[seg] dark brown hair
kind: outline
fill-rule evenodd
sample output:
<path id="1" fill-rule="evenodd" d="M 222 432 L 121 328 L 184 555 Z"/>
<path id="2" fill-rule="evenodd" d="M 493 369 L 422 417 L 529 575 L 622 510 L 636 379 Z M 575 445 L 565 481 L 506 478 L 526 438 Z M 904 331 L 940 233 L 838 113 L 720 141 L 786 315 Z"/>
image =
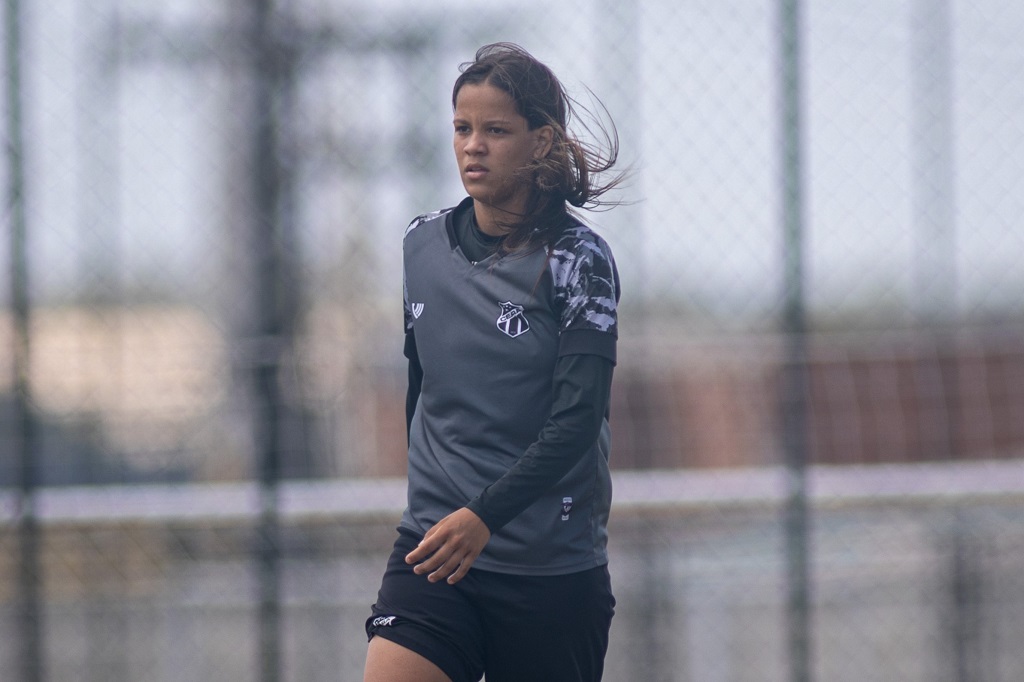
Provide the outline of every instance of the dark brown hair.
<path id="1" fill-rule="evenodd" d="M 603 184 L 598 183 L 598 176 L 610 170 L 616 163 L 618 154 L 618 135 L 610 119 L 607 128 L 595 116 L 567 94 L 562 84 L 550 69 L 521 47 L 510 43 L 496 43 L 480 47 L 474 61 L 463 64 L 453 88 L 452 105 L 454 109 L 459 91 L 466 84 L 489 84 L 507 93 L 531 130 L 547 125 L 554 130 L 552 147 L 548 155 L 523 169 L 523 181 L 531 186 L 524 213 L 518 221 L 502 226 L 509 231 L 500 248 L 506 252 L 525 246 L 549 245 L 566 228 L 572 208 L 594 209 L 616 203 L 602 199 L 603 195 L 621 182 L 624 176 L 620 173 Z M 596 142 L 582 142 L 569 128 L 571 122 L 579 123 Z M 591 125 L 578 116 L 577 109 L 595 123 Z M 608 113 L 595 97 L 603 113 Z"/>

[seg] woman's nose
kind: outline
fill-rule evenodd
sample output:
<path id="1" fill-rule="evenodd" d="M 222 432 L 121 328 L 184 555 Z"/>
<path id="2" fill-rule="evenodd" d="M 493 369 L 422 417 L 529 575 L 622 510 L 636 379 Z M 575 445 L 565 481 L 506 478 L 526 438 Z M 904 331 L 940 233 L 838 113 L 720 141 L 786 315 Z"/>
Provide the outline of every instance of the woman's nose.
<path id="1" fill-rule="evenodd" d="M 473 154 L 481 153 L 485 148 L 484 142 L 482 136 L 476 132 L 468 134 L 465 145 L 465 152 Z"/>

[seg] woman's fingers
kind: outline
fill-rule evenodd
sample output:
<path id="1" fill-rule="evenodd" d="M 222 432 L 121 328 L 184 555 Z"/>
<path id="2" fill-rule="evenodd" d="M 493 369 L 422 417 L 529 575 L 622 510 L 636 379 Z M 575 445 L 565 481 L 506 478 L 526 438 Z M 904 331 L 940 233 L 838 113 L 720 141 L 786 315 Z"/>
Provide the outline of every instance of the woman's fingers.
<path id="1" fill-rule="evenodd" d="M 438 526 L 434 526 L 427 534 L 415 549 L 406 556 L 405 560 L 407 564 L 417 564 L 423 561 L 429 557 L 442 547 L 442 542 L 438 542 L 432 535 L 436 535 L 435 530 Z"/>
<path id="2" fill-rule="evenodd" d="M 471 564 L 472 560 L 466 562 L 463 557 L 459 557 L 452 555 L 436 570 L 430 573 L 427 577 L 430 582 L 438 582 L 447 578 L 449 584 L 453 584 L 458 581 L 455 576 L 460 571 L 463 564 Z"/>
<path id="3" fill-rule="evenodd" d="M 488 541 L 491 534 L 485 524 L 470 510 L 463 508 L 447 516 L 430 529 L 417 548 L 408 554 L 405 559 L 408 564 L 416 564 L 413 571 L 420 575 L 427 574 L 428 580 L 435 583 L 446 578 L 451 585 L 463 578 Z"/>

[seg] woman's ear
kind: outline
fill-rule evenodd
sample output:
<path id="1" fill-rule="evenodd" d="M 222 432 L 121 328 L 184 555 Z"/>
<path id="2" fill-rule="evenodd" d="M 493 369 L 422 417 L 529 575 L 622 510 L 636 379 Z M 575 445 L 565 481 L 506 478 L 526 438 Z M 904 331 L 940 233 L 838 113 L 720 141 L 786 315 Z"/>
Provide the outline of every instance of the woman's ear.
<path id="1" fill-rule="evenodd" d="M 546 157 L 550 151 L 553 143 L 554 132 L 553 127 L 549 125 L 545 125 L 538 128 L 534 131 L 536 136 L 535 141 L 535 147 L 533 157 L 536 160 Z"/>

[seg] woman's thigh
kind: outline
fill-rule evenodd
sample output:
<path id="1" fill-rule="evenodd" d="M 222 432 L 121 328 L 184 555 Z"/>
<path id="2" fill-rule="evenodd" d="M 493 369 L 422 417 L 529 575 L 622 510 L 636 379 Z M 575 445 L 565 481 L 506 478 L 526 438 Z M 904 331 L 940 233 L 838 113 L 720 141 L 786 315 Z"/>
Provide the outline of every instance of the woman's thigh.
<path id="1" fill-rule="evenodd" d="M 603 566 L 587 571 L 568 575 L 538 577 L 493 575 L 476 586 L 482 591 L 478 604 L 482 611 L 486 676 L 487 682 L 557 682 L 595 682 L 601 679 L 615 601 L 612 595 L 607 567 Z"/>
<path id="2" fill-rule="evenodd" d="M 403 529 L 389 559 L 376 602 L 366 623 L 366 631 L 371 640 L 366 669 L 378 670 L 392 656 L 399 657 L 403 663 L 416 663 L 417 659 L 429 662 L 453 682 L 477 682 L 483 673 L 481 629 L 473 600 L 466 592 L 462 582 L 454 586 L 444 582 L 430 583 L 425 576 L 416 575 L 403 557 L 416 546 L 418 539 Z M 389 644 L 381 644 L 376 640 L 387 640 Z M 366 679 L 390 679 L 384 676 Z"/>
<path id="3" fill-rule="evenodd" d="M 375 636 L 369 643 L 364 673 L 364 682 L 452 682 L 450 678 L 438 667 L 428 659 L 415 652 L 387 639 Z"/>

